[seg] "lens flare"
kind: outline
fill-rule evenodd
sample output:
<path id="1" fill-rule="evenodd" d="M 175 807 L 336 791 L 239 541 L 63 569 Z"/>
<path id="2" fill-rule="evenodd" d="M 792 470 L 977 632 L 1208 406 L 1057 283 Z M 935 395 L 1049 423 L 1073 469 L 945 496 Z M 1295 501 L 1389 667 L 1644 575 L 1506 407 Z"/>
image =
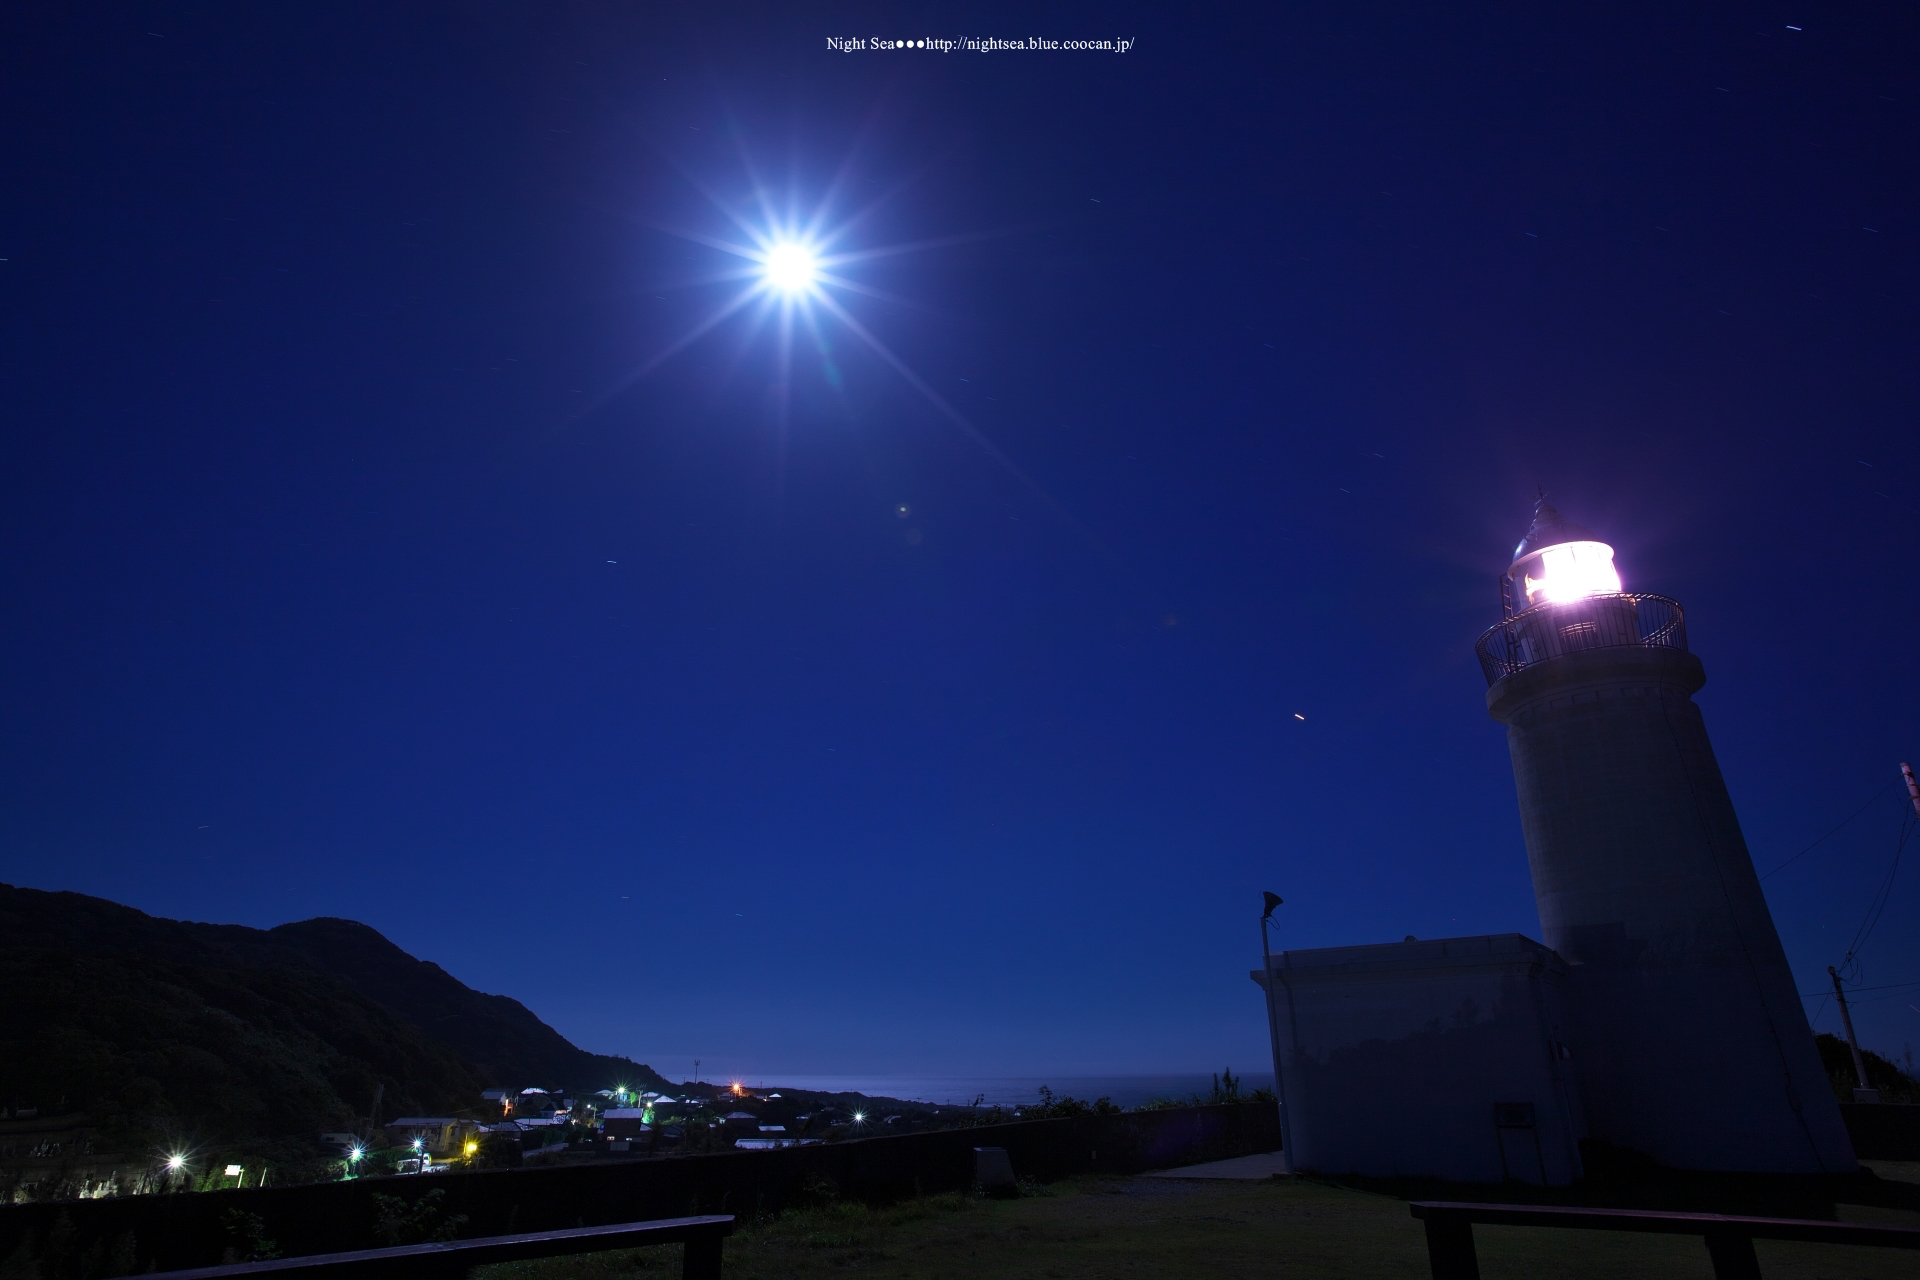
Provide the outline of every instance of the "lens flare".
<path id="1" fill-rule="evenodd" d="M 975 423 L 854 314 L 860 299 L 889 306 L 888 314 L 919 305 L 847 274 L 848 268 L 899 255 L 928 252 L 1009 233 L 982 231 L 872 247 L 852 247 L 846 242 L 885 202 L 849 209 L 839 207 L 855 183 L 851 157 L 811 212 L 790 201 L 785 210 L 747 165 L 754 198 L 728 201 L 712 190 L 705 193 L 717 212 L 733 223 L 736 234 L 665 228 L 672 235 L 730 256 L 734 262 L 689 279 L 687 285 L 734 284 L 735 291 L 577 408 L 574 418 L 593 414 L 737 316 L 744 320 L 742 342 L 761 326 L 771 324 L 775 339 L 771 376 L 771 434 L 784 460 L 797 377 L 796 354 L 810 365 L 817 353 L 819 380 L 829 396 L 842 397 L 849 369 L 835 349 L 843 332 L 902 380 L 942 418 L 1034 496 L 1066 527 L 1121 570 L 1116 556 L 1007 455 Z M 896 514 L 907 519 L 911 510 L 902 503 Z M 917 541 L 918 531 L 908 531 L 908 542 Z"/>
<path id="2" fill-rule="evenodd" d="M 816 281 L 818 267 L 814 254 L 804 245 L 794 242 L 781 242 L 773 245 L 765 252 L 764 277 L 767 284 L 777 291 L 790 294 L 803 292 L 811 288 Z"/>

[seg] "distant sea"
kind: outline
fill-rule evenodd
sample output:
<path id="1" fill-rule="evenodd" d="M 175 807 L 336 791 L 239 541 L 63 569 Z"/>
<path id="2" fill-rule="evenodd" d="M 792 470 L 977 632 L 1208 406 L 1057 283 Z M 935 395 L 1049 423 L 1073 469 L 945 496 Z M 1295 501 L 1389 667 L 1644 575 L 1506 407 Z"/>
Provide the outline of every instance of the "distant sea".
<path id="1" fill-rule="evenodd" d="M 755 1091 L 785 1088 L 830 1093 L 859 1093 L 869 1096 L 938 1104 L 963 1105 L 984 1094 L 985 1105 L 1022 1106 L 1038 1102 L 1041 1086 L 1049 1087 L 1056 1096 L 1071 1096 L 1088 1102 L 1103 1096 L 1122 1106 L 1136 1106 L 1161 1097 L 1183 1101 L 1194 1094 L 1204 1099 L 1212 1088 L 1212 1075 L 1203 1073 L 1084 1076 L 1070 1075 L 1019 1077 L 953 1076 L 828 1076 L 794 1075 L 736 1077 Z M 1243 1096 L 1257 1088 L 1272 1088 L 1272 1074 L 1251 1072 L 1239 1077 Z"/>

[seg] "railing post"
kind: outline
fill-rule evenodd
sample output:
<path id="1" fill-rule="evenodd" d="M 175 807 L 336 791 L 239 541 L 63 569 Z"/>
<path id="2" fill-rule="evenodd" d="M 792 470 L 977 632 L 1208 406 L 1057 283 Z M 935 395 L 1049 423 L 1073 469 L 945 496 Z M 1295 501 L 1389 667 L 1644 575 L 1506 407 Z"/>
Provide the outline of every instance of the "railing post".
<path id="1" fill-rule="evenodd" d="M 1708 1231 L 1704 1237 L 1716 1280 L 1761 1280 L 1761 1274 L 1751 1236 L 1742 1233 L 1727 1231 Z"/>
<path id="2" fill-rule="evenodd" d="M 1480 1280 L 1471 1222 L 1463 1216 L 1457 1217 L 1429 1211 L 1425 1224 L 1432 1280 Z"/>
<path id="3" fill-rule="evenodd" d="M 683 1259 L 683 1280 L 721 1280 L 723 1237 L 717 1229 L 694 1233 L 685 1241 Z"/>

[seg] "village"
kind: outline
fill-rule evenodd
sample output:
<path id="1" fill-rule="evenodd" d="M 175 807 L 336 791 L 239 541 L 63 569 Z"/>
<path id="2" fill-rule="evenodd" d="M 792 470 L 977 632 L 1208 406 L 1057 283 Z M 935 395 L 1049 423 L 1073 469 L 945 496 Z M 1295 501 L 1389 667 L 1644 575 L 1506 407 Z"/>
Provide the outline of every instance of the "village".
<path id="1" fill-rule="evenodd" d="M 733 1150 L 767 1150 L 975 1123 L 977 1108 L 933 1107 L 896 1100 L 778 1090 L 755 1092 L 737 1084 L 685 1084 L 675 1094 L 618 1085 L 577 1097 L 560 1088 L 487 1089 L 471 1115 L 403 1116 L 359 1133 L 337 1132 L 319 1135 L 321 1147 L 340 1166 L 341 1177 L 428 1173 L 459 1168 L 506 1168 L 553 1162 L 632 1159 Z"/>

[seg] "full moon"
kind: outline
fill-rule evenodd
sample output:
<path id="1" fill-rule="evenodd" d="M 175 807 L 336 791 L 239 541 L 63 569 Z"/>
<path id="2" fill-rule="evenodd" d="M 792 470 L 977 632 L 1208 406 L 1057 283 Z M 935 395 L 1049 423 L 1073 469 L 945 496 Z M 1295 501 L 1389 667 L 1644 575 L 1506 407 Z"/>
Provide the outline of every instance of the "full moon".
<path id="1" fill-rule="evenodd" d="M 765 279 L 770 286 L 783 292 L 798 293 L 812 285 L 815 275 L 815 262 L 813 256 L 804 246 L 793 243 L 780 243 L 771 247 L 766 254 L 764 265 Z"/>

